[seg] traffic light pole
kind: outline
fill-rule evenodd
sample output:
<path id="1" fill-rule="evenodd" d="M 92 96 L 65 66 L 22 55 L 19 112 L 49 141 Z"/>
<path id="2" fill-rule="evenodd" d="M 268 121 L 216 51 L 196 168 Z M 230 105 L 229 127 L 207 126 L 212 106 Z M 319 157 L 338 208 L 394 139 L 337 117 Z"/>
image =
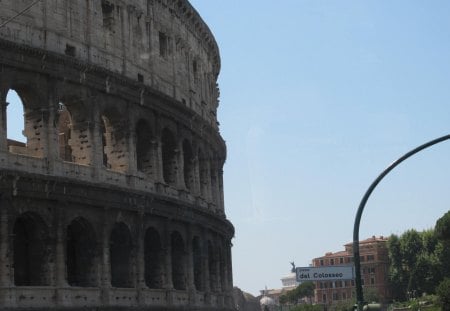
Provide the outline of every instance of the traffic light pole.
<path id="1" fill-rule="evenodd" d="M 360 222 L 363 211 L 366 204 L 369 198 L 373 191 L 382 179 L 391 171 L 398 165 L 405 160 L 417 153 L 427 148 L 444 141 L 450 139 L 450 134 L 433 140 L 426 143 L 410 151 L 398 159 L 386 168 L 373 182 L 367 190 L 361 201 L 355 217 L 353 236 L 353 252 L 355 268 L 355 278 L 356 294 L 358 311 L 362 311 L 364 304 L 364 299 L 362 287 L 361 276 L 361 266 L 360 262 L 359 241 L 359 234 Z"/>

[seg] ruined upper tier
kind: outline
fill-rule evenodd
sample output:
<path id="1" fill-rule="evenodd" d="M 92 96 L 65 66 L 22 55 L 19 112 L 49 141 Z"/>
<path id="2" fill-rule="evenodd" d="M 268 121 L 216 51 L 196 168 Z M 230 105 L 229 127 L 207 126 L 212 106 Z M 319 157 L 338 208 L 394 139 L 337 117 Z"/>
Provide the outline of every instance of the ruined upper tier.
<path id="1" fill-rule="evenodd" d="M 211 31 L 188 1 L 184 0 L 127 0 L 65 1 L 53 0 L 39 1 L 20 16 L 14 17 L 35 2 L 31 0 L 2 0 L 0 4 L 2 23 L 12 18 L 7 24 L 0 28 L 0 38 L 56 53 L 70 56 L 89 66 L 97 66 L 118 74 L 125 76 L 166 95 L 178 101 L 194 111 L 213 127 L 217 128 L 216 114 L 219 92 L 216 83 L 220 68 L 220 59 L 218 47 Z"/>

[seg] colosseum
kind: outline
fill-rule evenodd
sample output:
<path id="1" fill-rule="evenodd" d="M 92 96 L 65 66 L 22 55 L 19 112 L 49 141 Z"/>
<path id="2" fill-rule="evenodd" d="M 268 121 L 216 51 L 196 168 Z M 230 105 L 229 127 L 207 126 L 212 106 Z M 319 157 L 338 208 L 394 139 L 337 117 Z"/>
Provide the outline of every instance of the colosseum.
<path id="1" fill-rule="evenodd" d="M 0 0 L 0 305 L 3 310 L 233 310 L 231 248 L 234 229 L 224 214 L 222 170 L 226 155 L 225 143 L 220 134 L 216 115 L 219 95 L 217 80 L 220 68 L 219 50 L 211 31 L 188 0 Z M 8 123 L 21 124 L 24 141 L 13 139 L 8 132 Z M 20 105 L 24 115 L 14 116 L 8 111 L 15 105 Z M 16 93 L 20 101 L 8 103 L 8 94 Z"/>

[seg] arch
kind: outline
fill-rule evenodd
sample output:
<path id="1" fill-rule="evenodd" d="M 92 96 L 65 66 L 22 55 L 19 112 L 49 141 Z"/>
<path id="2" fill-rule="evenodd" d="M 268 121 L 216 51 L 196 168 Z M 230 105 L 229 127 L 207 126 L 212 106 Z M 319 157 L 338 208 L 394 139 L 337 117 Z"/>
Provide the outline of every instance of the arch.
<path id="1" fill-rule="evenodd" d="M 154 157 L 152 147 L 152 140 L 153 138 L 152 131 L 149 125 L 146 120 L 140 119 L 136 126 L 136 151 L 137 169 L 142 172 L 149 176 L 153 177 L 154 173 L 154 161 L 153 163 Z"/>
<path id="2" fill-rule="evenodd" d="M 146 231 L 144 241 L 145 280 L 146 286 L 153 289 L 163 289 L 163 278 L 162 280 L 164 261 L 164 254 L 163 249 L 161 243 L 160 236 L 157 230 L 153 228 L 148 228 Z"/>
<path id="3" fill-rule="evenodd" d="M 120 113 L 114 109 L 110 109 L 101 116 L 101 125 L 100 123 L 102 140 L 103 160 L 103 166 L 114 171 L 126 172 L 128 168 L 127 158 L 128 149 L 126 136 L 126 130 Z"/>
<path id="4" fill-rule="evenodd" d="M 11 102 L 9 107 L 6 107 L 7 144 L 9 152 L 13 153 L 39 157 L 44 157 L 45 138 L 42 132 L 46 130 L 45 118 L 44 113 L 38 105 L 36 105 L 36 101 L 39 101 L 39 96 L 32 90 L 27 87 L 22 85 L 17 87 L 10 88 L 7 93 L 6 99 Z M 22 127 L 17 125 L 22 123 Z M 12 119 L 16 122 L 11 122 Z"/>
<path id="5" fill-rule="evenodd" d="M 125 223 L 121 222 L 114 225 L 110 235 L 110 254 L 111 276 L 111 285 L 114 287 L 129 288 L 134 286 L 132 276 L 132 250 L 133 250 L 131 233 L 128 227 Z"/>
<path id="6" fill-rule="evenodd" d="M 183 172 L 185 185 L 188 190 L 192 190 L 193 188 L 195 178 L 193 160 L 193 154 L 190 142 L 186 139 L 185 139 L 182 146 L 183 148 L 183 160 L 184 167 Z"/>
<path id="7" fill-rule="evenodd" d="M 61 160 L 86 165 L 93 165 L 93 156 L 90 151 L 93 144 L 89 119 L 90 112 L 89 107 L 86 102 L 89 97 L 85 90 L 81 88 L 75 88 L 67 91 L 68 92 L 61 96 L 58 104 L 56 118 L 57 116 L 57 131 L 59 138 L 59 156 Z"/>
<path id="8" fill-rule="evenodd" d="M 169 129 L 165 128 L 162 132 L 161 140 L 162 144 L 162 151 L 163 173 L 163 177 L 165 182 L 170 185 L 175 185 L 176 183 L 177 168 L 176 149 L 176 144 L 175 140 L 174 135 Z"/>
<path id="9" fill-rule="evenodd" d="M 194 283 L 196 290 L 200 291 L 204 291 L 203 280 L 202 258 L 200 240 L 197 236 L 193 238 L 192 245 L 193 265 L 194 279 Z"/>
<path id="10" fill-rule="evenodd" d="M 13 232 L 13 251 L 14 273 L 14 284 L 17 286 L 46 286 L 50 285 L 50 277 L 49 273 L 50 267 L 49 238 L 48 227 L 40 216 L 31 212 L 26 212 L 18 217 L 14 223 Z"/>
<path id="11" fill-rule="evenodd" d="M 185 271 L 185 253 L 184 242 L 182 237 L 180 233 L 174 230 L 171 235 L 171 247 L 172 269 L 172 279 L 173 285 L 176 290 L 186 290 Z"/>
<path id="12" fill-rule="evenodd" d="M 66 248 L 67 281 L 70 286 L 88 287 L 97 285 L 97 264 L 98 258 L 96 250 L 97 246 L 95 234 L 92 226 L 86 219 L 79 217 L 71 221 L 67 228 Z"/>
<path id="13" fill-rule="evenodd" d="M 72 127 L 72 118 L 70 113 L 64 103 L 60 102 L 58 108 L 58 121 L 57 125 L 59 148 L 59 155 L 60 159 L 69 162 L 73 162 L 72 149 L 71 145 Z"/>

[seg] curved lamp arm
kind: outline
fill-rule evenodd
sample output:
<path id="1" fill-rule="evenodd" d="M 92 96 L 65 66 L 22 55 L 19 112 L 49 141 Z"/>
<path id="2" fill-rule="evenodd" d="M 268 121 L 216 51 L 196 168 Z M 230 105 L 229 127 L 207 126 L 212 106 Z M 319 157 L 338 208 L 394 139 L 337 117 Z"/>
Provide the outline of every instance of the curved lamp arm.
<path id="1" fill-rule="evenodd" d="M 450 134 L 433 140 L 426 143 L 410 151 L 395 161 L 384 170 L 373 182 L 367 190 L 361 201 L 355 217 L 353 236 L 353 252 L 355 268 L 355 281 L 356 291 L 358 310 L 363 310 L 364 299 L 363 295 L 361 277 L 361 270 L 359 248 L 359 230 L 361 217 L 365 206 L 369 198 L 373 191 L 382 179 L 399 164 L 413 155 L 429 147 L 444 141 L 450 139 Z"/>

